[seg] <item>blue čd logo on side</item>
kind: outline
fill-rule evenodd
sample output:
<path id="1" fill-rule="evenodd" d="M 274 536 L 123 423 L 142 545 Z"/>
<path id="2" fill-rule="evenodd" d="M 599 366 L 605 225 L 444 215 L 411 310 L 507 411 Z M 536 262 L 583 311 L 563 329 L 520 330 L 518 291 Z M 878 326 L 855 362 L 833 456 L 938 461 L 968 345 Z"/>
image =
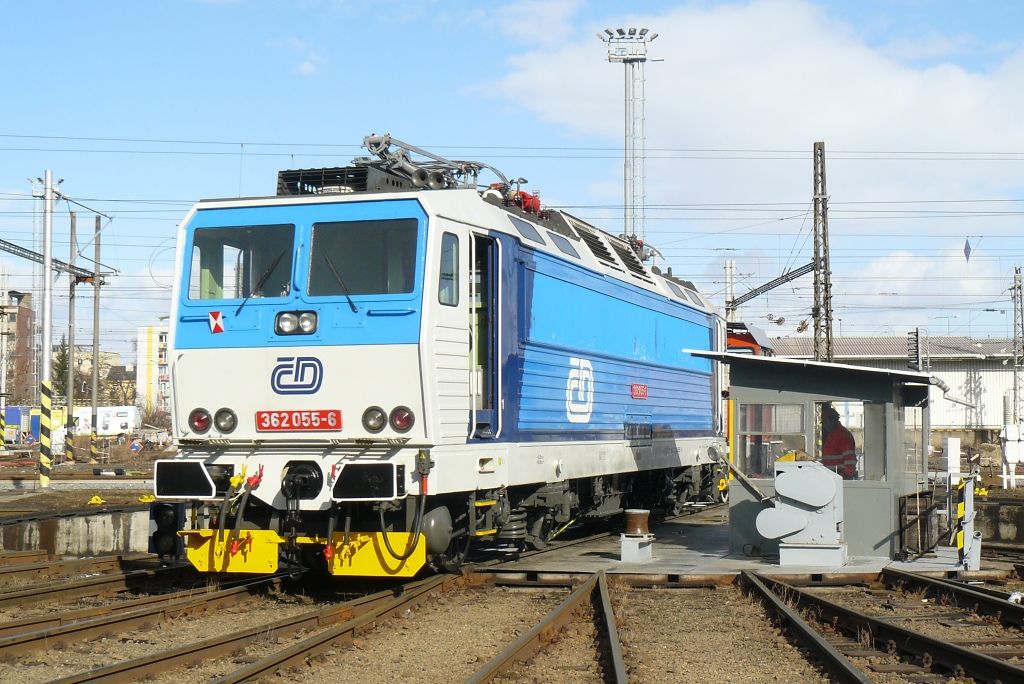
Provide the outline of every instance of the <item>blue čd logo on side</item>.
<path id="1" fill-rule="evenodd" d="M 291 395 L 314 394 L 320 390 L 324 374 L 322 362 L 317 357 L 277 357 L 278 364 L 273 370 L 271 377 L 271 386 L 274 392 L 283 395 Z"/>

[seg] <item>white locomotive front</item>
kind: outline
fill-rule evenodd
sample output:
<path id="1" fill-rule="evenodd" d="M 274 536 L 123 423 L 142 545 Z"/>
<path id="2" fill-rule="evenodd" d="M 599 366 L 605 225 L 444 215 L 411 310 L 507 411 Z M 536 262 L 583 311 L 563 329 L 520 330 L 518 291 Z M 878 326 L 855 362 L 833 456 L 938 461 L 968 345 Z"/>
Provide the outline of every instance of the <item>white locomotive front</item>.
<path id="1" fill-rule="evenodd" d="M 627 506 L 677 508 L 686 498 L 723 491 L 714 368 L 685 350 L 717 348 L 722 323 L 691 284 L 646 268 L 634 243 L 609 235 L 565 213 L 540 211 L 536 198 L 501 182 L 481 194 L 473 186 L 481 165 L 440 160 L 414 165 L 406 151 L 416 149 L 379 136 L 365 142 L 380 159 L 351 167 L 281 172 L 278 197 L 200 202 L 183 222 L 179 241 L 171 336 L 174 427 L 180 454 L 155 464 L 155 491 L 161 506 L 187 509 L 187 515 L 156 514 L 155 551 L 171 554 L 179 537 L 193 566 L 209 572 L 274 572 L 282 564 L 324 567 L 334 575 L 405 577 L 427 566 L 458 563 L 473 540 L 542 545 L 575 519 L 612 516 Z"/>

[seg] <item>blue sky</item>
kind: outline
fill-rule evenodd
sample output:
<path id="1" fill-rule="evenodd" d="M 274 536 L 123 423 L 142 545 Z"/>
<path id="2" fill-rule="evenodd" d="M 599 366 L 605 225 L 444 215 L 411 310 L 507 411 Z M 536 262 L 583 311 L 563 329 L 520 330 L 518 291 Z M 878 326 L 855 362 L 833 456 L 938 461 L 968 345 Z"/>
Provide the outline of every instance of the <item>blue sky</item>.
<path id="1" fill-rule="evenodd" d="M 1024 261 L 1022 222 L 1024 14 L 1017 2 L 817 2 L 790 0 L 735 2 L 359 2 L 316 0 L 268 2 L 222 1 L 48 3 L 45 11 L 26 3 L 8 5 L 0 35 L 4 69 L 0 122 L 0 237 L 31 248 L 39 221 L 28 180 L 52 168 L 66 194 L 113 217 L 104 230 L 104 262 L 120 272 L 111 281 L 101 329 L 105 346 L 129 354 L 135 327 L 166 313 L 176 225 L 196 198 L 272 194 L 277 169 L 345 164 L 367 132 L 384 132 L 449 156 L 485 160 L 512 176 L 525 176 L 544 199 L 618 233 L 621 226 L 622 67 L 608 64 L 594 32 L 606 26 L 647 26 L 660 33 L 650 55 L 665 60 L 647 66 L 648 241 L 664 253 L 668 263 L 721 303 L 724 259 L 737 260 L 740 293 L 810 259 L 810 150 L 815 139 L 827 143 L 836 314 L 842 334 L 898 334 L 922 325 L 934 334 L 1009 335 L 1009 287 L 1013 266 Z M 809 276 L 745 306 L 742 316 L 777 335 L 795 335 L 811 304 Z M 2 259 L 11 289 L 31 289 L 31 268 L 11 257 Z M 67 206 L 62 204 L 55 223 L 55 256 L 67 257 Z M 80 297 L 79 340 L 91 335 L 88 296 Z M 58 281 L 55 320 L 66 321 L 66 280 Z M 80 210 L 79 230 L 91 230 L 91 216 Z M 973 250 L 969 263 L 961 253 L 968 238 Z"/>

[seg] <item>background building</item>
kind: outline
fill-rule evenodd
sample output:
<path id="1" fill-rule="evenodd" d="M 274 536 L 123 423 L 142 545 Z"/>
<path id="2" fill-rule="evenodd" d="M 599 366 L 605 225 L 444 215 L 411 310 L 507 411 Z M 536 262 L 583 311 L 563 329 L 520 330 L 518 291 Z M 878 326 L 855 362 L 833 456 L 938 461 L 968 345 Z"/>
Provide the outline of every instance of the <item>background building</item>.
<path id="1" fill-rule="evenodd" d="M 33 325 L 34 317 L 31 295 L 27 293 L 11 290 L 3 294 L 2 306 L 0 304 L 0 332 L 3 336 L 3 350 L 4 366 L 3 370 L 6 374 L 7 404 L 34 404 L 38 389 L 36 379 L 36 364 L 33 340 Z"/>
<path id="2" fill-rule="evenodd" d="M 146 412 L 158 411 L 169 412 L 170 380 L 167 351 L 168 333 L 168 317 L 161 317 L 159 325 L 139 327 L 137 335 L 137 360 L 135 371 L 136 404 Z"/>

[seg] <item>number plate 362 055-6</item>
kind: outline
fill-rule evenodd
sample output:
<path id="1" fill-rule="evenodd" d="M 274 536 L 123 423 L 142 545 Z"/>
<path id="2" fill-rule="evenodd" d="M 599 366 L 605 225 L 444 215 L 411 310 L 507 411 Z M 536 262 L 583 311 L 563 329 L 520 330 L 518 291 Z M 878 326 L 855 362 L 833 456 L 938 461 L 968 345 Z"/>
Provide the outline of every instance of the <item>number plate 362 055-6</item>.
<path id="1" fill-rule="evenodd" d="M 321 431 L 340 431 L 342 427 L 342 415 L 340 410 L 328 409 L 320 410 L 259 411 L 256 412 L 256 431 L 261 432 Z"/>

